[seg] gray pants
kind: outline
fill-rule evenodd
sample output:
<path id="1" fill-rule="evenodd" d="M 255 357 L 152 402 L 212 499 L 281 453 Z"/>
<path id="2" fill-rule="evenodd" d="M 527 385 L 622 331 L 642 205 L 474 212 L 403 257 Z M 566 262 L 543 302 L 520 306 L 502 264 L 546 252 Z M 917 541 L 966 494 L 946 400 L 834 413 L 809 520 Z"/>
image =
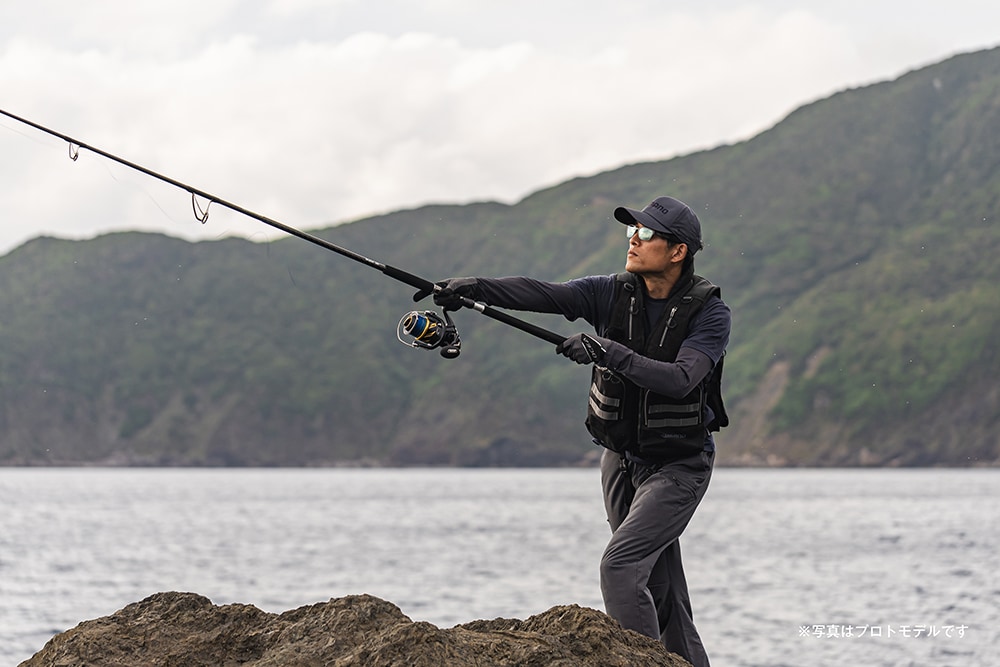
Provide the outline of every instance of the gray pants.
<path id="1" fill-rule="evenodd" d="M 601 467 L 605 506 L 613 535 L 603 555 L 600 568 L 602 592 L 607 613 L 624 627 L 660 640 L 667 649 L 685 658 L 696 667 L 709 667 L 709 661 L 693 621 L 688 591 L 681 558 L 679 539 L 707 490 L 714 462 L 714 453 L 705 452 L 683 460 L 658 467 L 624 463 L 620 456 L 608 450 L 603 453 Z"/>

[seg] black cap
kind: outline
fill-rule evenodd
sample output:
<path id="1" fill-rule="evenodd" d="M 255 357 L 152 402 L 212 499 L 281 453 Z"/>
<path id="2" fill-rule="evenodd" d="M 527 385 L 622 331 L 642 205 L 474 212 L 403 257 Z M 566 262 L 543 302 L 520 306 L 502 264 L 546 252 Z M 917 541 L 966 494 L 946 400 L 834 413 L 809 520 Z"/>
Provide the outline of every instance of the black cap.
<path id="1" fill-rule="evenodd" d="M 690 255 L 703 248 L 700 223 L 696 215 L 688 205 L 672 197 L 664 196 L 657 198 L 641 211 L 619 206 L 614 211 L 614 217 L 623 224 L 640 224 L 686 244 Z"/>

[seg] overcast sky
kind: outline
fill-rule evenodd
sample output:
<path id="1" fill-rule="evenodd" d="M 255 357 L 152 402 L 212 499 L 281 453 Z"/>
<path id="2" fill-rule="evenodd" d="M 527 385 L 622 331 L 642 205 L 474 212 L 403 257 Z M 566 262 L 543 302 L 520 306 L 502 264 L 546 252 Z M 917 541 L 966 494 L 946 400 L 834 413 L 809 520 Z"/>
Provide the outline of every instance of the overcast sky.
<path id="1" fill-rule="evenodd" d="M 891 78 L 959 53 L 1000 45 L 1000 4 L 961 0 L 947 2 L 858 0 L 793 2 L 781 0 L 672 2 L 665 0 L 178 0 L 163 3 L 120 0 L 5 0 L 0 6 L 0 108 L 303 230 L 431 202 L 461 203 L 487 199 L 512 203 L 538 189 L 633 162 L 665 158 L 747 138 L 773 125 L 796 107 L 839 91 Z M 0 254 L 40 234 L 80 239 L 117 229 L 157 230 L 191 240 L 239 234 L 262 241 L 284 234 L 215 206 L 205 226 L 194 220 L 188 195 L 85 151 L 72 163 L 66 143 L 0 116 Z"/>

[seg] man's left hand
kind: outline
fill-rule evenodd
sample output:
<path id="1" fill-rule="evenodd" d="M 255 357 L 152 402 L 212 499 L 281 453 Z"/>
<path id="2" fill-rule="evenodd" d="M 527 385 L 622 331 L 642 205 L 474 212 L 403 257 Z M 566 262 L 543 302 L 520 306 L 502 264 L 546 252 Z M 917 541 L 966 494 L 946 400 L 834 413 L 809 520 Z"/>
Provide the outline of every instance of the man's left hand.
<path id="1" fill-rule="evenodd" d="M 593 363 L 598 365 L 603 362 L 610 340 L 583 333 L 579 333 L 569 337 L 557 346 L 556 352 L 571 359 L 579 364 Z"/>

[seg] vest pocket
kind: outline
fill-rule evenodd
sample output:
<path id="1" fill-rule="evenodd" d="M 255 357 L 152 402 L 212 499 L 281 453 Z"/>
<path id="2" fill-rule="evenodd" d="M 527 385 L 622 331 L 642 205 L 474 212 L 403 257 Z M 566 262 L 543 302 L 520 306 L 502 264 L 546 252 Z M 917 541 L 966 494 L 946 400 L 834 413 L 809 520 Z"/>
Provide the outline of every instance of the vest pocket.
<path id="1" fill-rule="evenodd" d="M 621 379 L 612 373 L 594 368 L 589 398 L 586 426 L 596 443 L 619 453 L 624 451 L 634 426 L 630 427 L 628 421 L 624 419 L 626 398 L 626 385 Z"/>
<path id="2" fill-rule="evenodd" d="M 649 392 L 644 393 L 641 410 L 641 424 L 638 436 L 638 455 L 644 459 L 664 461 L 677 459 L 692 455 L 702 450 L 707 435 L 702 416 L 704 396 L 700 386 L 683 399 L 677 400 Z"/>

